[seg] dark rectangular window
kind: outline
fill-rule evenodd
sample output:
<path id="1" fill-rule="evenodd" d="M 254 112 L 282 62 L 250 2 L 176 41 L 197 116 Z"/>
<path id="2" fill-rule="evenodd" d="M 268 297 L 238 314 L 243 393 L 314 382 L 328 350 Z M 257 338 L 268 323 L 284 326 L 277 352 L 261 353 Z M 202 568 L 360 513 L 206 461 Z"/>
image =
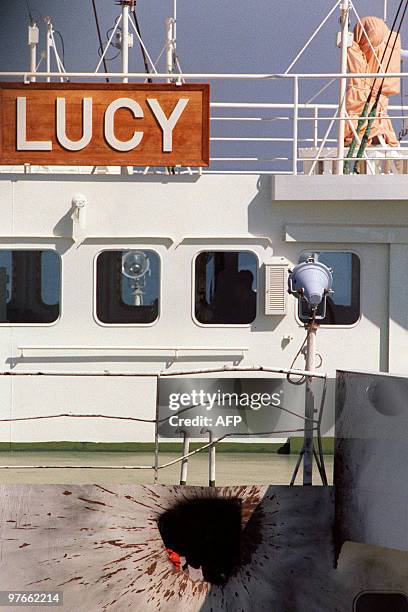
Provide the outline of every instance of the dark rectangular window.
<path id="1" fill-rule="evenodd" d="M 160 290 L 160 262 L 158 254 L 149 250 L 127 250 L 125 251 L 104 251 L 97 257 L 96 305 L 97 319 L 103 323 L 110 324 L 151 324 L 158 318 Z"/>
<path id="2" fill-rule="evenodd" d="M 305 261 L 313 256 L 315 260 L 324 264 L 333 270 L 333 285 L 334 295 L 327 297 L 326 304 L 326 315 L 324 319 L 319 322 L 323 325 L 353 325 L 360 319 L 360 259 L 356 254 L 349 252 L 327 251 L 309 251 L 302 253 L 298 263 Z M 301 317 L 302 322 L 307 322 L 308 320 Z"/>
<path id="3" fill-rule="evenodd" d="M 0 323 L 18 324 L 22 323 L 45 324 L 54 322 L 58 319 L 60 312 L 61 276 L 61 261 L 57 252 L 50 250 L 0 250 Z"/>
<path id="4" fill-rule="evenodd" d="M 195 261 L 195 316 L 198 322 L 205 324 L 250 324 L 256 319 L 257 297 L 257 276 L 258 260 L 254 253 L 243 251 L 239 252 L 227 251 L 200 252 Z"/>

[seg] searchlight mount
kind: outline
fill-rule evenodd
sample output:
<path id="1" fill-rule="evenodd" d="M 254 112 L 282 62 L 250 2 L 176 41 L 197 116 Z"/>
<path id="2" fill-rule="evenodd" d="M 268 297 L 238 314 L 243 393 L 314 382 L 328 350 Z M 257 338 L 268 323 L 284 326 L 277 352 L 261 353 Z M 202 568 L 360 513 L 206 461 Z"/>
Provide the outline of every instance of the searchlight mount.
<path id="1" fill-rule="evenodd" d="M 324 319 L 326 314 L 326 298 L 334 293 L 332 288 L 333 282 L 332 270 L 324 264 L 318 261 L 317 256 L 313 255 L 303 262 L 297 265 L 289 272 L 288 285 L 288 292 L 293 295 L 298 301 L 299 319 L 306 320 L 305 325 L 306 332 L 305 349 L 306 371 L 313 373 L 316 369 L 316 336 L 320 321 Z M 306 376 L 304 442 L 291 481 L 292 486 L 294 483 L 303 458 L 303 484 L 311 486 L 313 482 L 313 457 L 315 457 L 323 483 L 327 486 L 327 480 L 323 466 L 320 463 L 314 445 L 315 402 L 313 384 L 313 376 Z"/>

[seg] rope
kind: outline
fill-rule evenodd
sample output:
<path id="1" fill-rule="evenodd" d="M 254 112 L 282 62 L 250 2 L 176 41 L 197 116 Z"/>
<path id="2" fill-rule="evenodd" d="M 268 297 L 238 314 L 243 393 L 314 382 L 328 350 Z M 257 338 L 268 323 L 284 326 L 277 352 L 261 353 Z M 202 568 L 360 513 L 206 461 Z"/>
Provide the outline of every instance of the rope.
<path id="1" fill-rule="evenodd" d="M 139 36 L 140 41 L 142 40 L 141 30 L 140 27 L 138 19 L 136 13 L 136 5 L 131 9 L 131 14 L 133 14 L 133 17 L 135 24 L 136 29 Z M 148 61 L 145 50 L 142 43 L 140 42 L 140 47 L 144 63 L 145 70 L 146 74 L 150 74 L 150 70 L 149 68 Z M 152 83 L 152 79 L 148 77 L 147 81 L 148 83 Z"/>
<path id="2" fill-rule="evenodd" d="M 100 27 L 99 22 L 96 5 L 95 0 L 92 0 L 93 9 L 96 25 L 98 37 L 100 45 L 99 49 L 103 49 L 103 45 Z M 104 56 L 103 58 L 103 62 L 105 73 L 108 73 L 108 70 L 106 60 Z M 106 77 L 106 82 L 109 83 L 109 79 L 110 78 Z"/>

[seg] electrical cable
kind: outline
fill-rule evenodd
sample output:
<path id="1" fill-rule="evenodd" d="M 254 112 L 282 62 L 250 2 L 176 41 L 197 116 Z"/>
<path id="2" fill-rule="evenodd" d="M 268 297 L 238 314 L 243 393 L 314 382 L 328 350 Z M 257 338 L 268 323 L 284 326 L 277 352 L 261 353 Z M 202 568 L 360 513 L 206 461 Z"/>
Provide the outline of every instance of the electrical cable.
<path id="1" fill-rule="evenodd" d="M 380 87 L 378 90 L 374 104 L 368 117 L 368 124 L 362 139 L 360 145 L 357 155 L 359 158 L 363 155 L 368 142 L 369 137 L 376 115 L 379 102 L 386 77 L 384 76 L 382 79 Z M 387 74 L 398 39 L 408 8 L 408 0 L 406 0 L 405 6 L 397 32 L 394 41 L 385 71 Z M 353 173 L 358 173 L 358 160 L 355 160 Z M 372 92 L 374 89 L 375 79 L 372 86 Z M 388 42 L 384 52 L 384 54 L 388 46 Z M 390 35 L 393 33 L 391 29 Z"/>
<path id="2" fill-rule="evenodd" d="M 33 16 L 33 13 L 37 13 L 39 16 L 41 21 L 42 18 L 43 20 L 43 15 L 36 9 L 32 9 L 32 8 L 29 3 L 29 0 L 25 0 L 29 17 L 32 26 L 35 22 L 35 20 Z"/>
<path id="3" fill-rule="evenodd" d="M 145 70 L 146 74 L 150 74 L 150 71 L 148 61 L 145 50 L 143 46 L 140 41 L 144 39 L 142 39 L 141 31 L 138 19 L 136 13 L 136 1 L 134 7 L 132 7 L 131 14 L 133 14 L 133 17 L 136 29 L 140 39 L 139 44 L 140 42 L 140 47 L 144 63 Z M 151 83 L 153 82 L 151 78 L 148 78 L 146 82 Z"/>
<path id="4" fill-rule="evenodd" d="M 92 0 L 93 9 L 96 26 L 99 41 L 100 47 L 99 45 L 99 49 L 103 49 L 103 45 L 99 21 L 95 0 Z M 103 62 L 105 73 L 109 72 L 108 71 L 106 60 L 107 59 L 103 58 Z M 106 77 L 106 82 L 109 83 L 109 79 L 110 78 Z"/>
<path id="5" fill-rule="evenodd" d="M 370 103 L 373 96 L 375 84 L 375 79 L 374 80 L 370 92 L 362 112 L 356 128 L 356 135 L 359 137 L 364 125 L 366 117 L 368 113 Z M 404 0 L 401 0 L 395 16 L 380 62 L 376 72 L 380 72 L 382 64 L 386 54 L 396 24 L 403 5 Z M 347 158 L 350 158 L 354 157 L 354 153 L 357 145 L 357 137 L 353 135 L 353 139 L 348 151 Z M 344 173 L 349 174 L 350 169 L 348 161 L 344 161 Z M 392 57 L 392 52 L 390 58 Z"/>
<path id="6" fill-rule="evenodd" d="M 112 57 L 104 57 L 104 61 L 109 62 L 114 60 L 119 56 L 121 52 L 120 47 L 116 54 Z M 109 40 L 111 35 L 114 28 L 113 26 L 106 31 L 105 35 L 107 39 L 108 40 Z M 98 48 L 98 54 L 101 58 L 104 52 L 103 45 Z M 110 45 L 110 46 L 115 47 L 114 43 L 112 41 Z"/>
<path id="7" fill-rule="evenodd" d="M 61 42 L 62 56 L 62 63 L 65 68 L 65 46 L 63 37 L 60 31 L 55 30 L 55 32 L 59 37 Z"/>
<path id="8" fill-rule="evenodd" d="M 299 379 L 300 380 L 293 380 L 291 377 L 291 373 L 288 373 L 286 376 L 288 382 L 291 384 L 299 386 L 305 383 L 306 378 L 303 374 Z M 307 334 L 302 343 L 291 364 L 289 369 L 293 369 L 296 362 L 298 358 L 302 352 L 307 342 Z"/>
<path id="9" fill-rule="evenodd" d="M 29 18 L 32 25 L 33 22 L 33 18 L 30 6 L 28 0 L 25 0 L 29 16 Z"/>
<path id="10" fill-rule="evenodd" d="M 399 133 L 398 140 L 401 142 L 406 135 L 407 135 L 408 131 L 406 127 L 406 118 L 404 108 L 404 100 L 405 96 L 404 91 L 404 80 L 402 77 L 401 82 L 400 90 L 401 98 L 401 104 L 402 124 L 402 128 Z M 403 67 L 401 64 L 401 72 L 403 72 Z"/>

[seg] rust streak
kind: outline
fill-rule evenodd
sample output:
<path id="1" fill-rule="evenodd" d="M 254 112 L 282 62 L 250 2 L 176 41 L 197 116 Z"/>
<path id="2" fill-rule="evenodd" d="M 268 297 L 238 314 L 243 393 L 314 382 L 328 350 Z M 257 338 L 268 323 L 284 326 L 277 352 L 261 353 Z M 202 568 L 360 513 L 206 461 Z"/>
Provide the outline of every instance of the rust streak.
<path id="1" fill-rule="evenodd" d="M 66 585 L 66 584 L 80 580 L 83 580 L 83 577 L 81 576 L 77 577 L 74 577 L 70 579 L 65 582 L 61 583 L 57 585 L 58 587 Z"/>
<path id="2" fill-rule="evenodd" d="M 113 508 L 113 506 L 111 506 L 105 503 L 106 502 L 101 502 L 96 500 L 92 500 L 80 497 L 78 497 L 78 499 L 87 503 L 95 504 L 104 506 L 108 507 Z"/>
<path id="3" fill-rule="evenodd" d="M 118 568 L 118 569 L 102 576 L 98 579 L 97 578 L 96 582 L 106 581 L 107 580 L 117 573 L 125 570 L 127 568 Z"/>

